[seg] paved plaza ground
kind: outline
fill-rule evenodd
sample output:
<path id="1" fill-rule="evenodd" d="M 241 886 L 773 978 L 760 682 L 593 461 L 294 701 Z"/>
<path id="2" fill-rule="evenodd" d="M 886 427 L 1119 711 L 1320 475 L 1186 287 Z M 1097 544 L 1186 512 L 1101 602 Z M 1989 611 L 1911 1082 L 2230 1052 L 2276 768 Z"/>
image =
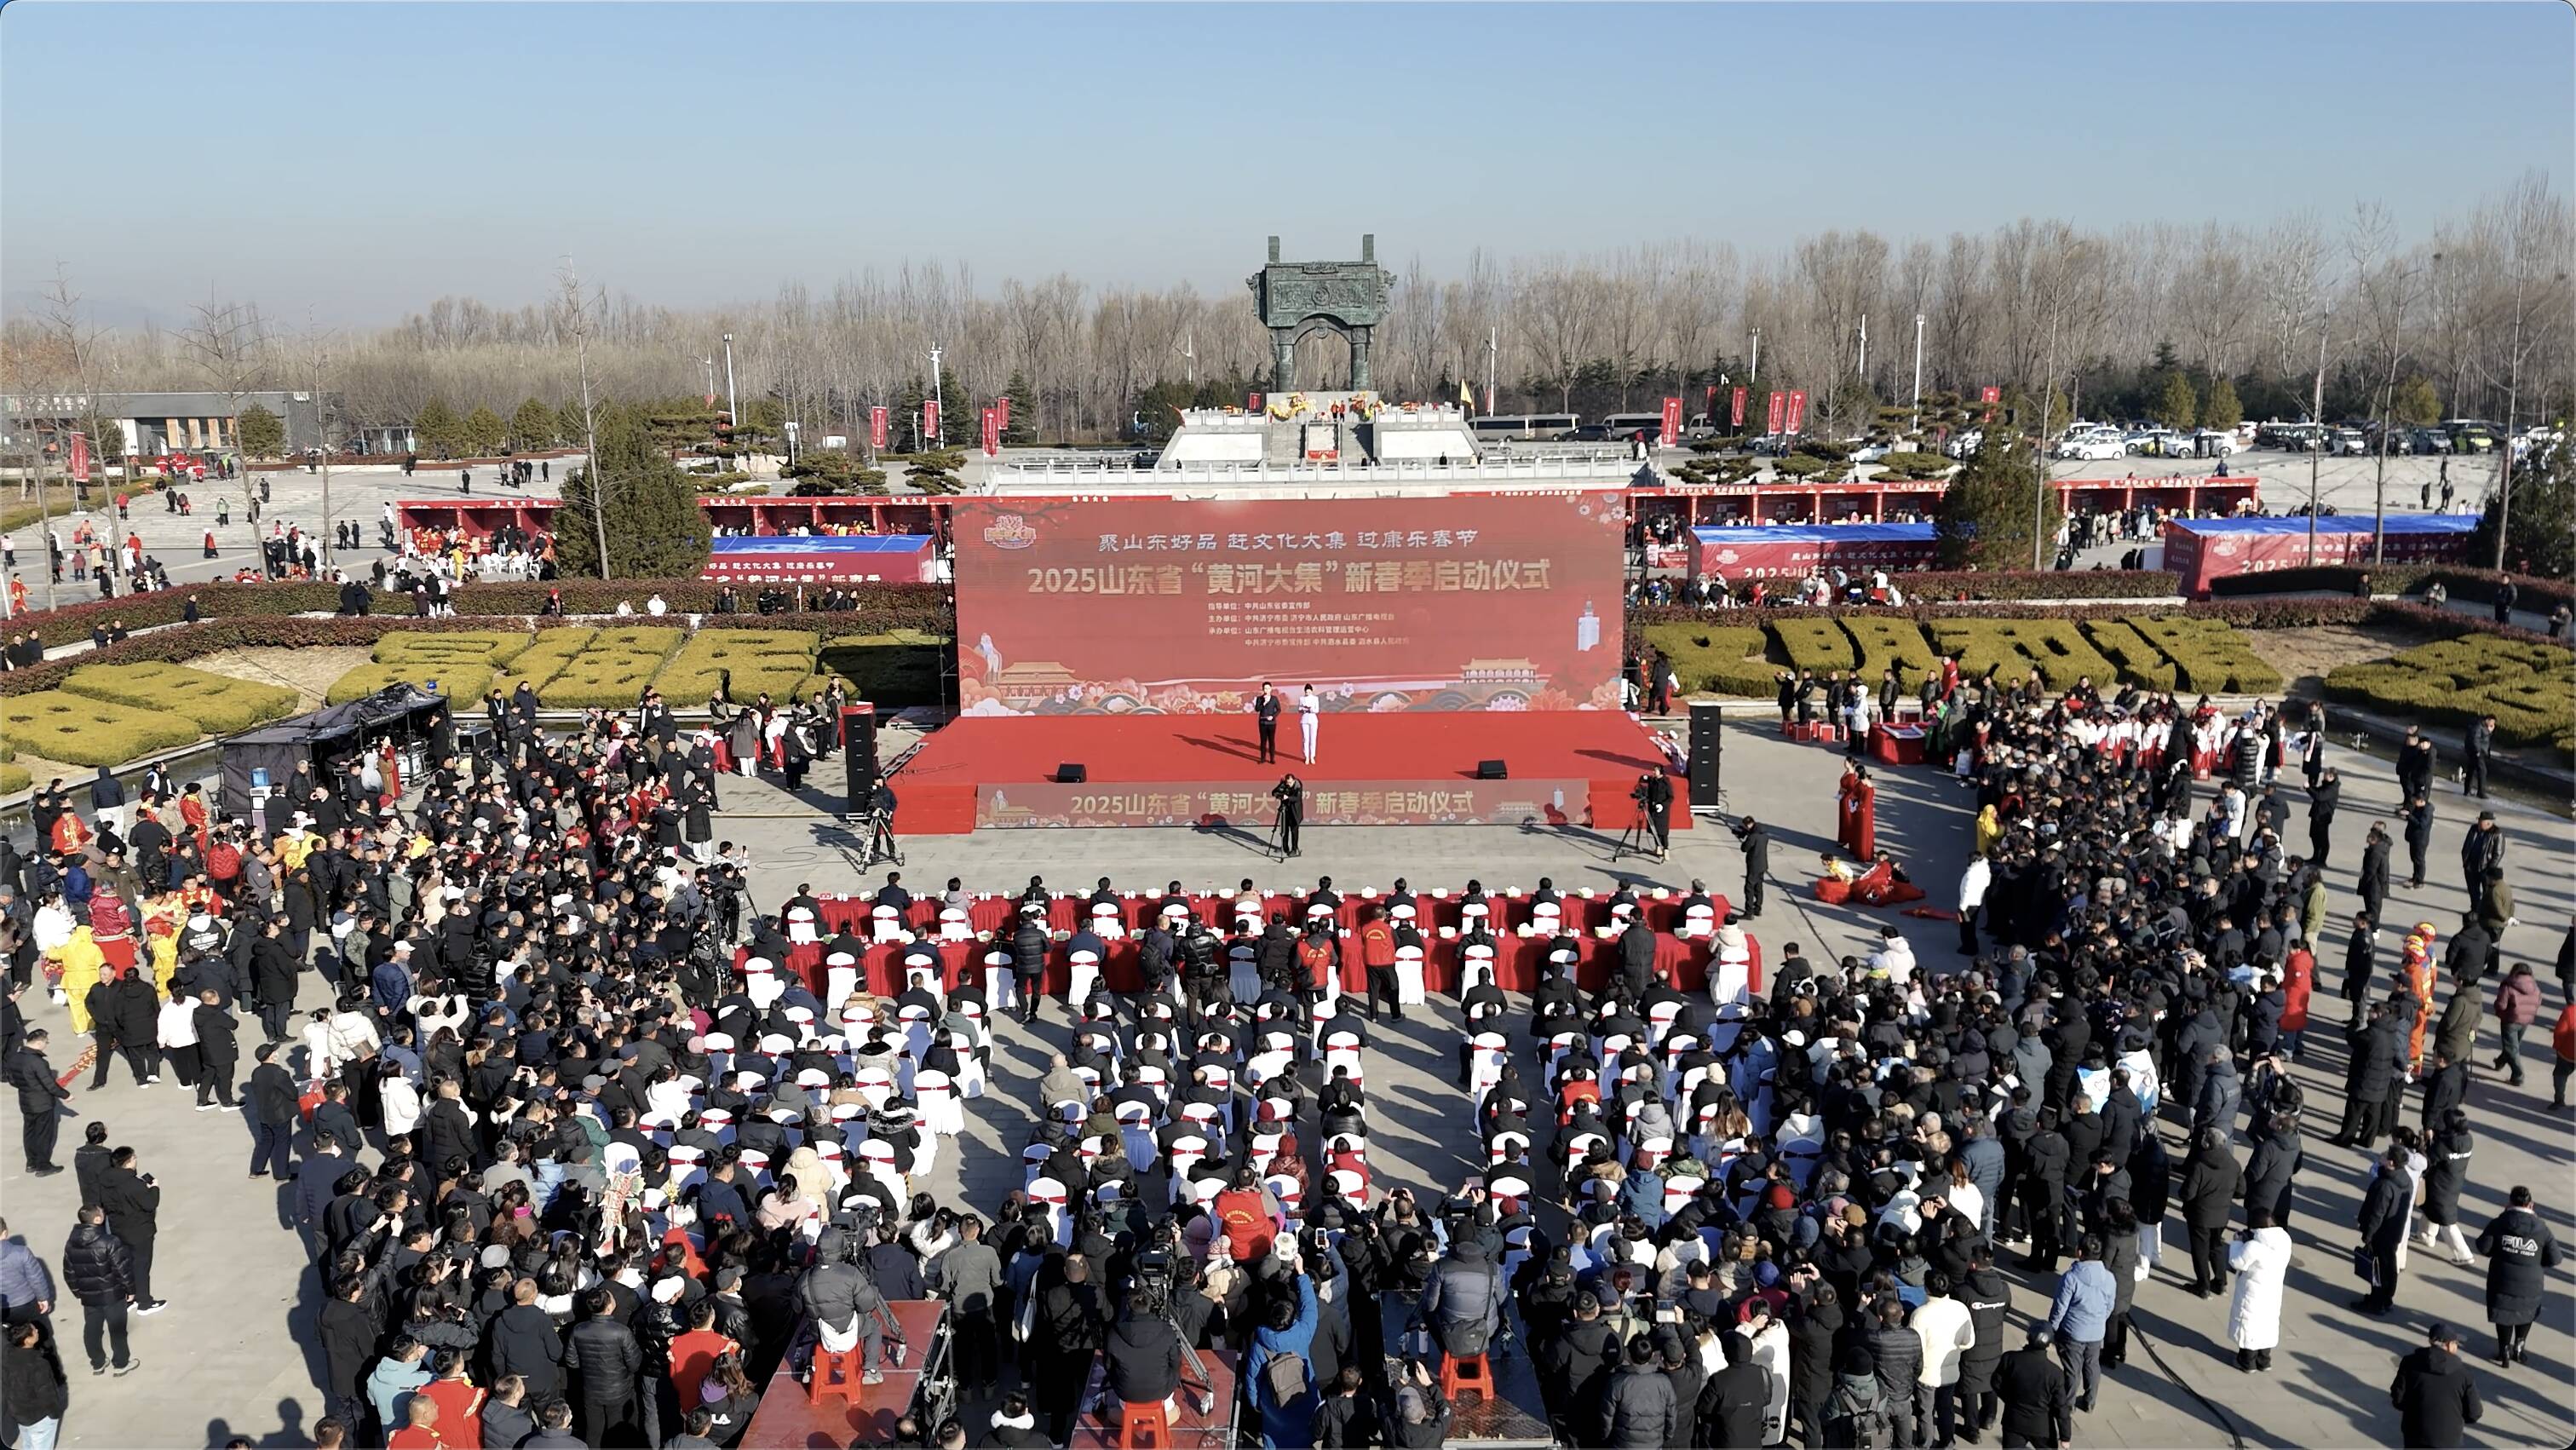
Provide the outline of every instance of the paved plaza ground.
<path id="1" fill-rule="evenodd" d="M 2557 1447 L 2570 1442 L 2576 1394 L 2576 1263 L 2559 1270 L 2526 1367 L 2504 1374 L 2483 1360 L 2482 1271 L 2415 1253 L 2390 1317 L 2367 1319 L 2342 1307 L 2358 1290 L 2345 1269 L 2365 1165 L 2361 1154 L 2327 1146 L 2329 1125 L 2311 1132 L 2291 1229 L 2299 1244 L 2274 1371 L 2239 1375 L 2224 1340 L 2226 1302 L 2191 1299 L 2173 1270 L 2183 1235 L 2169 1218 L 2167 1267 L 2139 1291 L 2134 1325 L 2146 1344 L 2077 1427 L 2077 1444 L 2143 1446 L 2352 1446 L 2397 1443 L 2386 1388 L 2395 1362 L 2434 1317 L 2460 1323 L 2487 1413 L 2471 1444 Z M 237 1432 L 265 1444 L 305 1444 L 317 1408 L 316 1289 L 274 1186 L 244 1179 L 251 1134 L 240 1114 L 195 1113 L 174 1084 L 138 1089 L 121 1076 L 99 1093 L 76 1092 L 64 1153 L 90 1117 L 103 1118 L 166 1188 L 155 1284 L 170 1308 L 133 1324 L 143 1372 L 113 1380 L 74 1372 L 64 1443 L 79 1446 L 212 1445 Z M 1346 891 L 1408 876 L 1415 885 L 1531 886 L 1542 873 L 1569 891 L 1632 879 L 1678 887 L 1696 875 L 1733 897 L 1741 890 L 1740 858 L 1728 833 L 1707 823 L 1678 835 L 1671 863 L 1610 862 L 1610 842 L 1585 833 L 1484 828 L 1315 828 L 1291 871 L 1239 837 L 1186 831 L 1005 831 L 905 841 L 907 879 L 918 889 L 957 874 L 977 889 L 1013 888 L 1033 872 L 1068 890 L 1109 874 L 1121 887 L 1304 884 L 1326 872 Z M 1773 959 L 1792 941 L 1833 956 L 1858 950 L 1891 920 L 1933 970 L 1958 961 L 1950 924 L 1817 904 L 1802 891 L 1817 850 L 1829 842 L 1838 752 L 1782 742 L 1747 715 L 1727 732 L 1728 810 L 1759 814 L 1776 834 L 1769 910 L 1751 925 Z M 1446 1000 L 1382 1036 L 1371 1057 L 1372 1155 L 1385 1183 L 1444 1188 L 1469 1172 L 1470 1118 L 1452 1080 L 1459 1018 Z M 2480 1145 L 2462 1207 L 2472 1231 L 2497 1210 L 2511 1184 L 2532 1184 L 2562 1243 L 2572 1243 L 2570 1117 L 2547 1108 L 2546 1045 L 2541 1066 L 2518 1091 L 2482 1068 L 2469 1097 Z M 988 1208 L 1017 1180 L 1017 1151 L 1031 1125 L 1025 1101 L 1067 1026 L 1059 1004 L 1034 1033 L 1005 1023 L 996 1050 L 995 1091 L 971 1106 L 967 1132 L 926 1184 L 942 1200 Z M 752 846 L 756 901 L 772 908 L 803 881 L 824 892 L 867 886 L 840 823 L 769 785 L 730 781 L 718 831 Z M 2576 904 L 2565 816 L 2499 800 L 2522 917 L 2505 939 L 2506 958 L 2541 964 L 2547 1024 L 2561 1005 L 2550 963 Z M 1935 771 L 1889 770 L 1880 793 L 1880 838 L 1944 904 L 1969 841 L 1965 790 Z M 0 1213 L 47 1261 L 58 1262 L 77 1196 L 72 1175 L 29 1181 L 13 1147 L 0 1174 Z M 2336 915 L 2347 915 L 2363 833 L 2394 797 L 2385 763 L 2339 752 L 2348 779 L 2331 881 Z M 2392 920 L 2455 926 L 2465 903 L 2455 871 L 2460 832 L 2475 812 L 2445 793 L 2428 887 L 2393 898 Z M 2303 1079 L 2314 1099 L 2332 1105 L 2342 1092 L 2340 932 L 2323 958 Z M 2016 1274 L 2015 1320 L 2044 1312 L 2052 1284 Z M 33 1019 L 58 1030 L 57 1062 L 68 1062 L 61 1009 L 43 1003 Z M 78 1310 L 57 1308 L 56 1325 L 77 1342 Z M 2388 942 L 2379 981 L 2393 979 L 2394 941 Z M 305 1007 L 323 1000 L 320 981 L 308 978 Z"/>

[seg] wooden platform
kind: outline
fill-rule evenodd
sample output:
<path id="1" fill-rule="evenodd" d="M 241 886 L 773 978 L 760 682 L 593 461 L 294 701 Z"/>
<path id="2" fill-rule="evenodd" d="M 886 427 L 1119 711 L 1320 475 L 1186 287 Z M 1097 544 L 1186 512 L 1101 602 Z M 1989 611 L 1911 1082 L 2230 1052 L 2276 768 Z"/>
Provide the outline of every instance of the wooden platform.
<path id="1" fill-rule="evenodd" d="M 1198 1359 L 1207 1372 L 1204 1382 L 1192 1372 L 1188 1357 L 1183 1358 L 1179 1416 L 1171 1423 L 1168 1444 L 1175 1450 L 1233 1450 L 1238 1393 L 1236 1356 L 1228 1349 L 1199 1350 Z M 1088 1408 L 1076 1422 L 1069 1444 L 1071 1450 L 1116 1450 L 1119 1429 Z M 1082 1402 L 1088 1407 L 1097 1404 L 1106 1391 L 1106 1356 L 1098 1356 Z"/>
<path id="2" fill-rule="evenodd" d="M 889 1304 L 906 1344 L 902 1366 L 892 1364 L 890 1352 L 879 1384 L 850 1386 L 851 1400 L 831 1396 L 819 1404 L 810 1403 L 806 1385 L 797 1376 L 804 1365 L 793 1357 L 781 1364 L 766 1387 L 741 1444 L 759 1450 L 842 1450 L 848 1446 L 896 1443 L 896 1421 L 911 1407 L 944 1328 L 945 1304 L 935 1301 L 896 1301 Z"/>

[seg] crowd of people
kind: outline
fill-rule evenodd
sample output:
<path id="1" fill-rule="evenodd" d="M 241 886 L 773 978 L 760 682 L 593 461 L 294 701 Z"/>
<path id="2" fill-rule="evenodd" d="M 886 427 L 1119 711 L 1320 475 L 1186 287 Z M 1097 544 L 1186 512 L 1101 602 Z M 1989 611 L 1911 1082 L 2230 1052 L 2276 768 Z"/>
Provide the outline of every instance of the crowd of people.
<path id="1" fill-rule="evenodd" d="M 2185 745 L 2193 712 L 1942 671 L 1926 682 L 1977 816 L 1955 958 L 1921 962 L 1891 926 L 1877 952 L 1831 959 L 1781 939 L 1757 989 L 1742 921 L 1715 927 L 1707 992 L 1658 976 L 1653 932 L 1632 919 L 1603 981 L 1579 987 L 1567 938 L 1528 995 L 1506 994 L 1466 951 L 1457 1064 L 1476 1167 L 1455 1183 L 1396 1183 L 1373 1162 L 1372 1023 L 1411 1005 L 1395 971 L 1418 898 L 1399 883 L 1353 932 L 1300 927 L 1342 904 L 1327 880 L 1286 913 L 1166 892 L 1136 926 L 1139 987 L 1116 993 L 1086 967 L 1101 937 L 1049 929 L 1054 892 L 1033 877 L 998 931 L 902 933 L 892 994 L 827 988 L 870 944 L 826 925 L 809 890 L 757 911 L 739 851 L 710 842 L 723 768 L 792 767 L 787 741 L 830 720 L 758 702 L 690 730 L 657 698 L 549 731 L 529 699 L 485 701 L 493 747 L 403 780 L 373 756 L 286 781 L 263 834 L 165 777 L 39 795 L 39 849 L 0 845 L 0 940 L 11 974 L 5 1055 L 29 1173 L 57 1173 L 59 1103 L 88 1070 L 79 1214 L 50 1261 L 23 1218 L 0 1251 L 8 1410 L 22 1446 L 45 1450 L 76 1401 L 52 1309 L 79 1303 L 91 1370 L 131 1370 L 126 1315 L 152 1312 L 158 1185 L 114 1140 L 111 1075 L 191 1086 L 203 1111 L 243 1110 L 257 1130 L 249 1174 L 285 1183 L 320 1296 L 321 1445 L 698 1446 L 739 1444 L 777 1370 L 853 1356 L 864 1387 L 909 1353 L 889 1303 L 941 1298 L 968 1421 L 902 1426 L 910 1444 L 1056 1444 L 1095 1406 L 1182 1405 L 1192 1352 L 1229 1349 L 1264 1447 L 1441 1444 L 1456 1406 L 1440 1369 L 1527 1357 L 1548 1429 L 1561 1443 L 1622 1446 L 2068 1445 L 2132 1353 L 2131 1306 L 2155 1274 L 2228 1301 L 2234 1367 L 2259 1373 L 2281 1346 L 2297 1185 L 2323 1172 L 2293 1060 L 2312 1048 L 2328 835 L 2291 847 L 2273 714 L 2232 726 L 2258 795 L 2195 808 Z M 2487 1016 L 2518 1085 L 2520 1032 L 2541 1014 L 2534 975 L 2496 950 L 2504 846 L 2488 821 L 2461 862 L 2475 907 L 2455 928 L 2394 917 L 2385 883 L 2351 919 L 2343 982 L 2350 1070 L 2337 1139 L 2375 1159 L 2355 1223 L 2308 1222 L 2307 1242 L 2357 1266 L 2367 1313 L 2398 1304 L 2412 1244 L 2485 1258 L 2493 1357 L 2516 1364 L 2560 1253 L 2526 1186 L 2479 1179 L 2468 1083 Z M 1017 1093 L 1032 1119 L 1018 1187 L 973 1203 L 923 1190 L 966 1124 Z M 2409 1444 L 2453 1445 L 2481 1407 L 2440 1324 L 2392 1385 Z M 998 1019 L 1040 1020 L 1047 970 L 1070 969 L 1065 1042 L 1034 1085 L 1005 1073 Z M 2117 709 L 2166 731 L 2157 753 L 2080 726 Z M 77 1057 L 20 1008 L 40 979 L 67 1015 Z M 2559 1103 L 2576 1053 L 2576 1005 L 2556 1025 Z M 2375 982 L 2383 940 L 2403 935 L 2396 984 Z M 898 875 L 873 900 L 920 919 Z M 954 878 L 935 899 L 963 916 L 975 898 Z M 2333 771 L 2305 792 L 2331 825 Z M 1371 985 L 1341 993 L 1346 952 Z"/>

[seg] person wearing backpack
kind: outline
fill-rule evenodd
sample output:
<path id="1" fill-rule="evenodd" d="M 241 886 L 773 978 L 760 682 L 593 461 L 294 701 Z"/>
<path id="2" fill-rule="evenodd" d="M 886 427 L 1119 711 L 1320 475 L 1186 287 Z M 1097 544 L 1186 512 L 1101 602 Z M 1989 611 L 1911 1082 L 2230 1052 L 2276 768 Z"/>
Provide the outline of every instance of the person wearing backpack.
<path id="1" fill-rule="evenodd" d="M 1490 1262 L 1484 1241 L 1462 1235 L 1433 1269 L 1418 1303 L 1422 1319 L 1431 1329 L 1441 1353 L 1448 1358 L 1470 1358 L 1484 1354 L 1501 1324 L 1504 1293 L 1499 1267 Z"/>
<path id="2" fill-rule="evenodd" d="M 1305 1275 L 1302 1256 L 1292 1247 L 1283 1258 L 1286 1275 L 1268 1279 L 1264 1292 L 1272 1296 L 1253 1335 L 1247 1366 L 1252 1378 L 1254 1403 L 1261 1420 L 1260 1443 L 1264 1450 L 1304 1450 L 1308 1446 L 1316 1404 L 1308 1368 L 1318 1319 L 1318 1305 L 1312 1280 Z M 1293 1298 L 1286 1287 L 1294 1282 Z"/>
<path id="3" fill-rule="evenodd" d="M 1825 1444 L 1850 1450 L 1878 1450 L 1886 1444 L 1886 1416 L 1877 1375 L 1875 1358 L 1865 1340 L 1855 1340 L 1839 1351 L 1834 1367 L 1834 1386 L 1825 1403 Z"/>

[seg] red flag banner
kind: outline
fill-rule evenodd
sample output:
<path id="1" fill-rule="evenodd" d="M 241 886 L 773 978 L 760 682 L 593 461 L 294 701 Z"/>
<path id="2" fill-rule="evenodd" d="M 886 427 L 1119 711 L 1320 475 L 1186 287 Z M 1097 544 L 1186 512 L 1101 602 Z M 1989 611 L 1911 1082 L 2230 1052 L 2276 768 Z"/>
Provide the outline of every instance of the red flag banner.
<path id="1" fill-rule="evenodd" d="M 2000 399 L 2000 390 L 1998 386 L 1986 386 L 1981 389 L 1981 402 L 1988 404 L 1998 403 Z"/>
<path id="2" fill-rule="evenodd" d="M 1802 431 L 1806 397 L 1804 390 L 1792 390 L 1788 394 L 1787 407 L 1786 431 L 1793 435 Z"/>
<path id="3" fill-rule="evenodd" d="M 1748 395 L 1747 387 L 1738 386 L 1732 389 L 1730 427 L 1739 429 L 1743 426 Z"/>
<path id="4" fill-rule="evenodd" d="M 925 400 L 922 405 L 921 426 L 921 443 L 926 449 L 938 435 L 940 427 L 940 403 L 936 400 Z"/>
<path id="5" fill-rule="evenodd" d="M 869 437 L 871 447 L 883 451 L 889 444 L 889 410 L 883 406 L 873 406 L 870 410 Z"/>
<path id="6" fill-rule="evenodd" d="M 1247 412 L 1259 412 L 1263 405 L 1263 394 L 1257 391 L 1247 393 Z"/>
<path id="7" fill-rule="evenodd" d="M 1000 449 L 1000 409 L 996 406 L 988 406 L 981 410 L 981 447 L 987 457 L 998 456 Z"/>
<path id="8" fill-rule="evenodd" d="M 90 481 L 91 472 L 89 446 L 85 433 L 75 432 L 71 438 L 70 467 L 71 475 L 77 482 L 86 483 Z"/>
<path id="9" fill-rule="evenodd" d="M 1766 433 L 1777 434 L 1783 431 L 1783 425 L 1786 394 L 1779 391 L 1774 391 L 1769 394 L 1766 424 Z"/>
<path id="10" fill-rule="evenodd" d="M 1662 401 L 1662 414 L 1659 441 L 1660 446 L 1671 447 L 1678 443 L 1680 437 L 1682 400 L 1679 396 L 1667 396 Z"/>
<path id="11" fill-rule="evenodd" d="M 1010 422 L 1012 400 L 1008 395 L 1004 395 L 997 399 L 996 405 L 1000 426 L 1005 432 L 1009 428 Z"/>

